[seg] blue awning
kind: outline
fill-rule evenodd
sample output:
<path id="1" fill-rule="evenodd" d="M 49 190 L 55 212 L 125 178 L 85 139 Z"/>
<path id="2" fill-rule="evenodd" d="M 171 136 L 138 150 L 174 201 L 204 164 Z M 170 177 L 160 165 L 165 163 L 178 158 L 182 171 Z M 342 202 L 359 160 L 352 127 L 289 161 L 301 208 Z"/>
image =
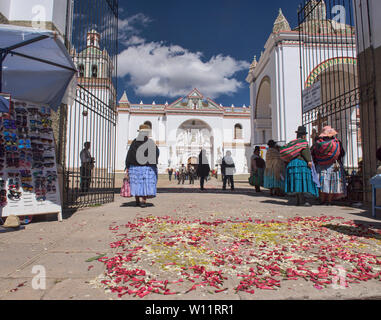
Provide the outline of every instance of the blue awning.
<path id="1" fill-rule="evenodd" d="M 73 80 L 77 71 L 75 66 L 67 50 L 62 42 L 54 32 L 30 28 L 7 25 L 0 25 L 0 59 L 3 58 L 2 71 L 1 92 L 6 93 L 11 95 L 12 99 L 22 100 L 38 104 L 46 104 L 56 111 L 62 102 L 70 84 L 73 85 Z"/>
<path id="2" fill-rule="evenodd" d="M 9 100 L 6 99 L 2 96 L 0 96 L 0 113 L 9 113 L 10 109 Z"/>

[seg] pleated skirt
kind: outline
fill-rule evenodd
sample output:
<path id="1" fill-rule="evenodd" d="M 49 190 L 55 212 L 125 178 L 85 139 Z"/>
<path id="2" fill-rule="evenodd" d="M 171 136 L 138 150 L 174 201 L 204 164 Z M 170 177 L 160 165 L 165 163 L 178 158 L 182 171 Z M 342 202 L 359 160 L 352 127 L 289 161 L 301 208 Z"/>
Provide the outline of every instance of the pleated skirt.
<path id="1" fill-rule="evenodd" d="M 279 189 L 284 190 L 285 186 L 285 181 L 280 179 L 276 179 L 274 175 L 266 174 L 264 176 L 264 187 L 268 189 Z"/>
<path id="2" fill-rule="evenodd" d="M 317 165 L 316 169 L 320 179 L 321 188 L 320 192 L 328 194 L 334 194 L 336 198 L 345 197 L 347 193 L 346 190 L 346 182 L 344 169 L 341 164 L 336 171 L 335 167 L 335 163 L 327 166 L 323 166 Z"/>
<path id="3" fill-rule="evenodd" d="M 293 159 L 288 165 L 286 169 L 285 188 L 285 192 L 289 194 L 302 193 L 308 193 L 316 197 L 320 196 L 319 195 L 319 191 L 317 186 L 315 182 L 313 181 L 312 172 L 305 161 L 298 159 Z"/>
<path id="4" fill-rule="evenodd" d="M 130 184 L 131 190 L 131 196 L 136 197 L 136 196 L 143 197 L 152 198 L 156 197 L 157 193 L 157 188 L 158 174 L 157 169 L 149 166 L 131 166 L 129 169 Z"/>

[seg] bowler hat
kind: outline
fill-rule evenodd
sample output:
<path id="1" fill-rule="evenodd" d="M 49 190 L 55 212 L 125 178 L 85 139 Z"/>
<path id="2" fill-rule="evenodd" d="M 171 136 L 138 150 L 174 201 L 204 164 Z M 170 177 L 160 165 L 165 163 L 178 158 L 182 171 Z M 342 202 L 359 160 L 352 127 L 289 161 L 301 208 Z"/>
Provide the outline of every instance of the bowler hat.
<path id="1" fill-rule="evenodd" d="M 301 134 L 306 135 L 308 134 L 307 130 L 305 126 L 299 126 L 297 131 L 296 132 L 297 134 Z"/>

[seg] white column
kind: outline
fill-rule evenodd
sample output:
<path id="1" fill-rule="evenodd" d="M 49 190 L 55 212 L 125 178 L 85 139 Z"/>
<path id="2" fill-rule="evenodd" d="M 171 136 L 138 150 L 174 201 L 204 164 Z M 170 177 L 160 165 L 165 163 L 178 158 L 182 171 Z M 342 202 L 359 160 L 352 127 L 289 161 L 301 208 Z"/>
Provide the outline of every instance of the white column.
<path id="1" fill-rule="evenodd" d="M 275 51 L 275 85 L 273 82 L 272 84 L 275 88 L 275 97 L 272 97 L 273 110 L 272 117 L 272 135 L 274 140 L 279 141 L 281 136 L 280 134 L 281 130 L 282 122 L 280 109 L 282 104 L 281 98 L 282 86 L 282 79 L 281 75 L 282 69 L 282 65 L 280 55 L 280 50 L 279 45 L 276 45 Z"/>
<path id="2" fill-rule="evenodd" d="M 254 79 L 252 83 L 251 81 L 250 87 L 251 113 L 251 146 L 253 147 L 256 141 L 255 135 L 256 129 L 254 119 L 255 121 L 255 115 L 257 96 L 257 85 L 255 80 Z"/>

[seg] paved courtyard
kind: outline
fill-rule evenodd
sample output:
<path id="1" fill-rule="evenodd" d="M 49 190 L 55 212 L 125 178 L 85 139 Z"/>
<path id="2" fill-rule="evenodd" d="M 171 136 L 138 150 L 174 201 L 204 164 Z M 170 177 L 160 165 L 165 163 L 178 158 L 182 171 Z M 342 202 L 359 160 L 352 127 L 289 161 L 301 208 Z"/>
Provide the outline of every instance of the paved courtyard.
<path id="1" fill-rule="evenodd" d="M 196 186 L 178 186 L 176 182 L 160 181 L 158 197 L 150 201 L 150 207 L 143 209 L 134 207 L 134 201 L 116 196 L 116 202 L 107 205 L 80 210 L 60 223 L 53 220 L 35 222 L 18 231 L 0 230 L 0 299 L 88 299 L 185 300 L 342 299 L 373 299 L 381 297 L 381 219 L 373 219 L 367 210 L 353 207 L 331 206 L 295 207 L 293 199 L 270 197 L 268 191 L 258 195 L 245 181 L 238 182 L 234 193 L 221 190 L 221 183 L 214 179 L 206 185 L 207 191 L 201 192 Z M 46 272 L 45 290 L 33 289 L 37 276 L 42 270 Z"/>

